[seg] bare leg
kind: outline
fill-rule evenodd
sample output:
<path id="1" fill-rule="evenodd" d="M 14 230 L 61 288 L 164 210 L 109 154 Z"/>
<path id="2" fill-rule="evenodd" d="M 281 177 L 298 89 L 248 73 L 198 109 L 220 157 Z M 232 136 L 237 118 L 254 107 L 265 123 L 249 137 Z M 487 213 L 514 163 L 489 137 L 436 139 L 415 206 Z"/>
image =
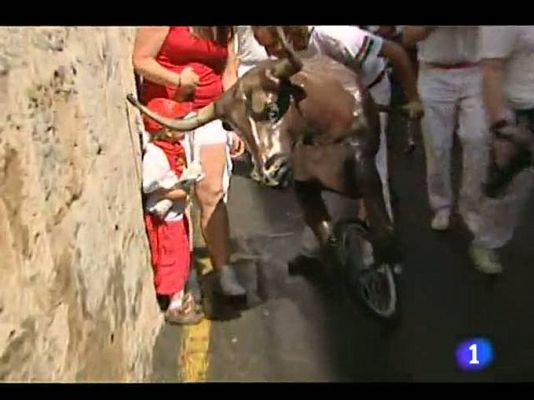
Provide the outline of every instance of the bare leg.
<path id="1" fill-rule="evenodd" d="M 295 191 L 300 205 L 303 211 L 306 224 L 309 226 L 315 235 L 321 247 L 327 244 L 333 237 L 333 230 L 331 220 L 321 195 L 321 188 L 318 184 L 299 181 L 295 181 Z"/>
<path id="2" fill-rule="evenodd" d="M 196 194 L 200 207 L 202 232 L 214 267 L 219 276 L 223 294 L 241 296 L 245 294 L 244 288 L 237 282 L 234 272 L 228 265 L 230 253 L 228 212 L 224 200 L 223 176 L 226 165 L 226 144 L 213 144 L 200 147 L 200 157 L 205 175 L 204 179 L 196 185 Z"/>
<path id="3" fill-rule="evenodd" d="M 332 225 L 335 226 L 336 222 L 346 218 L 354 218 L 356 211 L 362 209 L 360 203 L 363 204 L 363 200 L 359 199 L 353 199 L 339 193 L 331 192 L 326 190 L 321 193 L 322 198 L 330 216 Z M 300 250 L 300 254 L 308 258 L 319 258 L 320 248 L 317 238 L 309 226 L 306 226 L 301 237 Z"/>
<path id="4" fill-rule="evenodd" d="M 385 205 L 381 181 L 373 157 L 362 154 L 362 149 L 355 147 L 355 156 L 353 159 L 353 168 L 355 181 L 354 185 L 359 188 L 363 196 L 365 207 L 365 212 L 370 225 L 372 242 L 377 251 L 373 252 L 378 260 L 393 263 L 400 261 L 400 255 L 393 225 Z"/>
<path id="5" fill-rule="evenodd" d="M 211 145 L 202 146 L 200 150 L 200 156 L 205 174 L 205 178 L 196 185 L 196 194 L 200 208 L 201 214 L 201 226 L 203 235 L 214 267 L 219 268 L 228 263 L 230 254 L 229 247 L 229 227 L 228 216 L 226 206 L 223 200 L 224 192 L 222 180 L 225 166 L 226 155 L 225 150 L 226 144 L 215 144 Z"/>
<path id="6" fill-rule="evenodd" d="M 307 226 L 303 233 L 303 239 L 306 237 L 309 241 L 314 236 L 317 242 L 312 246 L 316 250 L 318 241 L 318 249 L 321 256 L 325 255 L 324 250 L 332 249 L 332 244 L 335 244 L 331 219 L 321 194 L 321 188 L 318 184 L 310 183 L 303 181 L 295 181 L 294 185 L 297 198 L 304 214 L 304 218 Z M 315 262 L 318 261 L 316 257 L 301 253 L 294 259 L 290 261 L 288 266 L 290 274 L 307 275 L 320 265 Z M 313 236 L 309 234 L 311 229 Z"/>

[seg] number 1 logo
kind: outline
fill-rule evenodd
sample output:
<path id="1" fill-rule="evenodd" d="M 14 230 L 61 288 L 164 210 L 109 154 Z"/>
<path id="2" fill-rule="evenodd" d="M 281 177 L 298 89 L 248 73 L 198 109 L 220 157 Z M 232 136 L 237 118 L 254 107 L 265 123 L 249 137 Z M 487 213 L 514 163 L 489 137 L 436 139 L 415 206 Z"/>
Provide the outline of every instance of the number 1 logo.
<path id="1" fill-rule="evenodd" d="M 477 358 L 477 344 L 475 343 L 469 347 L 469 351 L 470 349 L 472 353 L 472 357 L 470 361 L 469 360 L 469 364 L 474 365 L 478 365 L 479 363 L 478 359 Z"/>
<path id="2" fill-rule="evenodd" d="M 487 368 L 493 362 L 494 356 L 494 350 L 492 344 L 488 338 L 472 338 L 464 341 L 459 344 L 456 349 L 456 362 L 459 368 L 465 371 L 478 371 Z"/>

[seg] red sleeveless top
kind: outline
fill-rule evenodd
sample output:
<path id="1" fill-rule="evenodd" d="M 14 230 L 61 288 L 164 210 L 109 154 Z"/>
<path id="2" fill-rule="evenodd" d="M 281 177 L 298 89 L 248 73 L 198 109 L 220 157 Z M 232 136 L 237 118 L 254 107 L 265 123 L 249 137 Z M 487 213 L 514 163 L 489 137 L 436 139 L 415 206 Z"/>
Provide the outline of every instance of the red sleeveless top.
<path id="1" fill-rule="evenodd" d="M 157 63 L 172 71 L 179 73 L 186 67 L 190 67 L 199 77 L 199 82 L 196 88 L 193 101 L 193 110 L 200 109 L 218 98 L 223 93 L 222 80 L 222 74 L 227 60 L 227 47 L 210 40 L 195 37 L 187 26 L 175 26 L 170 28 L 169 32 L 156 58 Z M 170 86 L 165 86 L 144 80 L 141 91 L 141 100 L 145 105 L 153 98 L 160 97 L 173 99 L 177 88 Z"/>

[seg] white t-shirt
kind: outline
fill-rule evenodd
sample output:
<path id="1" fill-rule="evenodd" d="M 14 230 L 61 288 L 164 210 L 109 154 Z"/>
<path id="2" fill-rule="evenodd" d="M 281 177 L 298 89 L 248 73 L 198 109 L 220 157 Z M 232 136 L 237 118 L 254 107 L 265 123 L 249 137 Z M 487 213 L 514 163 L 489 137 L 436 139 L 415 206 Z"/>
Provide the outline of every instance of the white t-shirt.
<path id="1" fill-rule="evenodd" d="M 309 49 L 314 48 L 320 53 L 330 57 L 352 69 L 361 70 L 361 80 L 364 85 L 368 85 L 372 83 L 386 67 L 386 62 L 384 58 L 379 55 L 383 44 L 383 39 L 376 35 L 362 29 L 357 26 L 313 26 L 312 29 Z"/>
<path id="2" fill-rule="evenodd" d="M 472 63 L 478 62 L 480 58 L 478 49 L 479 33 L 479 26 L 439 26 L 434 29 L 425 40 L 418 42 L 418 59 L 423 62 L 447 64 L 454 64 L 467 62 Z"/>
<path id="3" fill-rule="evenodd" d="M 145 153 L 143 157 L 143 175 L 142 182 L 143 192 L 148 195 L 146 203 L 146 208 L 148 212 L 162 216 L 165 214 L 164 221 L 176 221 L 182 219 L 186 204 L 185 200 L 171 202 L 168 200 L 157 201 L 155 195 L 149 194 L 159 189 L 170 189 L 178 182 L 178 178 L 172 170 L 163 149 L 149 142 L 146 146 Z M 168 205 L 170 207 L 167 212 Z"/>
<path id="4" fill-rule="evenodd" d="M 251 26 L 237 26 L 235 34 L 236 42 L 237 46 L 236 53 L 239 60 L 238 77 L 244 75 L 247 71 L 255 66 L 260 62 L 269 58 L 269 57 L 264 47 L 259 44 L 254 37 Z"/>
<path id="5" fill-rule="evenodd" d="M 340 62 L 352 69 L 357 68 L 361 69 L 361 78 L 364 85 L 368 85 L 374 81 L 386 66 L 385 60 L 379 56 L 383 43 L 383 39 L 356 26 L 310 26 L 311 31 L 309 48 L 297 54 L 304 58 L 319 54 L 327 55 Z M 236 30 L 237 46 L 237 54 L 240 60 L 240 65 L 238 75 L 242 76 L 246 71 L 253 67 L 259 62 L 269 58 L 264 48 L 255 39 L 250 26 L 238 26 Z"/>
<path id="6" fill-rule="evenodd" d="M 527 109 L 534 108 L 534 26 L 481 26 L 480 50 L 482 58 L 490 59 L 493 58 L 505 60 L 504 68 L 504 91 L 510 106 L 515 109 Z"/>

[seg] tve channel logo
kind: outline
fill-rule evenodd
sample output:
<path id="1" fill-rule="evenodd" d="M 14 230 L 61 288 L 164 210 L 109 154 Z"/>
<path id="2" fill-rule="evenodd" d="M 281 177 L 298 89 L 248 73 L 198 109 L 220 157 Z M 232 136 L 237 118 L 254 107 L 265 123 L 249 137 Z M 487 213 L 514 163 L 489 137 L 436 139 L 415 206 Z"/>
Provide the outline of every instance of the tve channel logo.
<path id="1" fill-rule="evenodd" d="M 485 369 L 493 363 L 494 359 L 494 349 L 490 340 L 482 337 L 477 337 L 464 340 L 456 347 L 456 363 L 461 370 L 468 371 L 479 371 Z"/>

